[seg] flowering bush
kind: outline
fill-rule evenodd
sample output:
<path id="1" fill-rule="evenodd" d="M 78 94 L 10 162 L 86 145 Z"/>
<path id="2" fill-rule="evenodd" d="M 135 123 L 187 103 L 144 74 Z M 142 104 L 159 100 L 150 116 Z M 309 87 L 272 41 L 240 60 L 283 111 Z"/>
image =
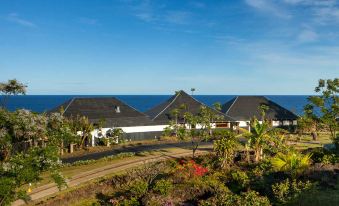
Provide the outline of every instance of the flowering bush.
<path id="1" fill-rule="evenodd" d="M 181 176 L 185 177 L 186 178 L 202 177 L 203 176 L 208 172 L 208 170 L 207 168 L 202 166 L 198 164 L 193 160 L 188 161 L 182 160 L 179 163 L 178 167 L 177 165 L 177 170 Z"/>

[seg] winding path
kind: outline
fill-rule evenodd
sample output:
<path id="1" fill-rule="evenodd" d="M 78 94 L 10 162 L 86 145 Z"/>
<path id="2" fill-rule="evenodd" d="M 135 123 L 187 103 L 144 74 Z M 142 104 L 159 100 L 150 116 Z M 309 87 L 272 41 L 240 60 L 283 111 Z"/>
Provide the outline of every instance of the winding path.
<path id="1" fill-rule="evenodd" d="M 68 187 L 71 188 L 94 179 L 119 172 L 139 166 L 143 164 L 152 162 L 174 158 L 178 158 L 191 155 L 192 151 L 186 148 L 190 144 L 186 143 L 174 143 L 172 144 L 146 145 L 137 146 L 132 148 L 125 148 L 118 152 L 137 152 L 155 150 L 176 148 L 175 152 L 167 151 L 162 151 L 160 154 L 134 158 L 134 159 L 116 163 L 112 163 L 105 166 L 101 167 L 75 175 L 67 180 Z M 59 191 L 55 183 L 51 183 L 35 188 L 30 194 L 31 200 L 34 202 L 41 199 L 57 194 Z M 105 156 L 116 154 L 117 151 L 106 151 L 104 152 L 94 153 L 75 158 L 69 159 L 64 162 L 73 162 L 79 160 L 94 159 L 98 159 Z M 203 143 L 199 148 L 196 154 L 203 154 L 212 149 L 212 143 Z M 25 205 L 25 202 L 21 200 L 18 200 L 14 202 L 13 201 L 12 206 L 16 206 Z"/>

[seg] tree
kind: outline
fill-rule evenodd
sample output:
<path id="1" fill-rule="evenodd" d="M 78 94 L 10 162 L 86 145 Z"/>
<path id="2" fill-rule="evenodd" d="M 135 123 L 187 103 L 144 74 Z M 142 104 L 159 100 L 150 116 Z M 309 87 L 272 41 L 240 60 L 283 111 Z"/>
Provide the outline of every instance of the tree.
<path id="1" fill-rule="evenodd" d="M 261 105 L 259 108 L 261 114 L 261 118 L 262 118 L 261 122 L 255 117 L 251 120 L 250 129 L 250 133 L 245 134 L 245 135 L 248 139 L 248 144 L 255 152 L 255 162 L 259 162 L 263 157 L 263 148 L 268 142 L 271 138 L 271 122 L 269 121 L 265 118 L 266 114 L 266 112 L 269 108 L 265 105 Z"/>
<path id="2" fill-rule="evenodd" d="M 173 109 L 170 113 L 172 114 L 170 115 L 174 117 L 174 121 L 171 121 L 170 124 L 174 129 L 175 131 L 175 135 L 177 138 L 178 128 L 178 123 L 179 119 L 180 111 L 179 109 Z"/>
<path id="3" fill-rule="evenodd" d="M 326 80 L 320 79 L 318 85 L 315 89 L 315 92 L 319 94 L 319 96 L 311 96 L 308 98 L 309 104 L 305 106 L 305 113 L 310 116 L 312 115 L 315 118 L 321 123 L 327 127 L 330 133 L 331 138 L 336 145 L 339 146 L 339 139 L 337 134 L 339 127 L 338 119 L 339 113 L 339 99 L 338 95 L 339 89 L 339 79 L 337 78 L 332 80 L 330 79 Z"/>
<path id="4" fill-rule="evenodd" d="M 81 147 L 87 146 L 88 141 L 89 143 L 89 139 L 91 136 L 91 132 L 92 132 L 94 127 L 92 123 L 91 124 L 89 120 L 87 117 L 83 116 L 77 116 L 74 118 L 70 118 L 73 132 L 78 134 L 80 138 L 79 145 Z"/>
<path id="5" fill-rule="evenodd" d="M 317 137 L 316 132 L 318 127 L 318 123 L 317 119 L 313 117 L 306 114 L 298 118 L 297 123 L 298 121 L 297 130 L 299 136 L 306 133 L 311 133 L 313 138 L 313 140 L 317 140 Z"/>
<path id="6" fill-rule="evenodd" d="M 221 111 L 222 110 L 222 106 L 220 102 L 216 102 L 213 104 L 213 108 L 218 111 Z"/>
<path id="7" fill-rule="evenodd" d="M 0 205 L 6 205 L 8 204 L 17 198 L 28 200 L 29 198 L 26 193 L 26 191 L 22 189 L 23 185 L 36 182 L 40 180 L 40 176 L 43 171 L 50 171 L 52 175 L 51 176 L 55 181 L 58 185 L 60 189 L 65 183 L 62 177 L 58 171 L 59 166 L 58 159 L 58 153 L 56 147 L 52 146 L 48 146 L 44 148 L 37 147 L 29 149 L 26 153 L 19 153 L 13 156 L 7 161 L 1 162 L 0 173 Z"/>
<path id="8" fill-rule="evenodd" d="M 215 132 L 214 136 L 218 138 L 218 139 L 214 141 L 214 151 L 215 151 L 218 158 L 221 163 L 221 168 L 229 168 L 229 167 L 233 162 L 236 149 L 236 145 L 237 146 L 239 142 L 237 141 L 236 136 L 232 131 L 226 130 L 221 130 L 217 132 Z"/>
<path id="9" fill-rule="evenodd" d="M 124 142 L 124 131 L 120 128 L 113 128 L 115 129 L 111 129 L 106 132 L 106 136 L 113 139 L 111 140 L 116 143 L 120 143 Z"/>
<path id="10" fill-rule="evenodd" d="M 48 142 L 58 146 L 59 147 L 60 155 L 63 155 L 63 151 L 64 147 L 76 142 L 77 138 L 76 133 L 72 131 L 71 125 L 69 120 L 64 117 L 61 113 L 53 113 L 48 116 L 47 132 Z"/>
<path id="11" fill-rule="evenodd" d="M 1 150 L 0 167 L 0 205 L 8 205 L 14 200 L 18 198 L 28 200 L 29 198 L 25 191 L 22 188 L 23 185 L 36 182 L 40 180 L 40 175 L 45 171 L 49 171 L 52 177 L 60 188 L 65 184 L 64 180 L 59 171 L 60 164 L 58 151 L 58 147 L 51 141 L 45 146 L 39 145 L 38 141 L 48 136 L 47 128 L 47 120 L 45 115 L 34 114 L 26 110 L 19 110 L 15 112 L 10 112 L 4 109 L 0 109 L 0 146 Z"/>
<path id="12" fill-rule="evenodd" d="M 188 131 L 184 133 L 186 137 L 190 139 L 191 140 L 192 148 L 192 155 L 193 159 L 195 157 L 195 153 L 199 146 L 202 141 L 206 141 L 210 139 L 212 135 L 212 124 L 213 119 L 217 119 L 217 116 L 214 111 L 209 108 L 205 106 L 201 106 L 199 113 L 197 115 L 189 114 L 191 113 L 186 113 L 186 118 L 188 127 L 187 129 Z"/>
<path id="13" fill-rule="evenodd" d="M 195 88 L 191 88 L 191 91 L 193 97 L 193 93 L 197 90 Z"/>
<path id="14" fill-rule="evenodd" d="M 245 135 L 248 139 L 248 144 L 253 150 L 254 148 L 255 156 L 255 162 L 259 162 L 263 157 L 263 149 L 264 145 L 268 142 L 271 137 L 269 132 L 271 127 L 270 128 L 270 123 L 266 120 L 264 118 L 261 124 L 255 117 L 251 122 L 251 132 Z"/>
<path id="15" fill-rule="evenodd" d="M 6 83 L 0 83 L 0 94 L 2 94 L 3 95 L 1 104 L 0 106 L 2 107 L 6 107 L 7 102 L 10 95 L 26 94 L 26 88 L 27 86 L 21 83 L 15 79 L 11 79 L 13 80 L 8 80 L 8 82 Z"/>

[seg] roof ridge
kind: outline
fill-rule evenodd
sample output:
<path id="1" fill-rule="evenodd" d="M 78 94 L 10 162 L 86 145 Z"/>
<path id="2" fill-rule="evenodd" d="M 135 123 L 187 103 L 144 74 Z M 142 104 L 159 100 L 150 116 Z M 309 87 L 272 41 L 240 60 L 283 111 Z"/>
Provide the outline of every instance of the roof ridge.
<path id="1" fill-rule="evenodd" d="M 277 103 L 273 101 L 269 98 L 265 96 L 264 96 L 268 101 L 275 105 L 284 109 L 285 111 L 286 113 L 286 111 L 290 112 L 298 117 L 299 117 L 301 116 L 297 114 L 292 111 Z"/>
<path id="2" fill-rule="evenodd" d="M 153 118 L 151 119 L 154 120 L 156 118 L 166 110 L 169 106 L 173 104 L 173 103 L 178 97 L 181 93 L 181 92 L 182 91 L 178 92 L 173 100 L 160 112 Z"/>
<path id="3" fill-rule="evenodd" d="M 227 115 L 229 114 L 227 114 L 232 107 L 235 103 L 237 100 L 239 96 L 237 96 L 234 100 L 230 107 L 228 109 L 225 113 Z"/>
<path id="4" fill-rule="evenodd" d="M 128 104 L 116 97 L 110 97 L 117 100 L 123 104 L 129 107 L 135 111 L 147 117 L 148 117 L 145 113 L 141 112 L 132 106 Z"/>
<path id="5" fill-rule="evenodd" d="M 64 110 L 63 115 L 69 107 L 77 97 L 73 97 L 69 103 Z"/>
<path id="6" fill-rule="evenodd" d="M 219 111 L 216 109 L 210 106 L 209 106 L 193 97 L 193 95 L 190 95 L 186 93 L 186 94 L 192 98 L 192 99 L 201 104 L 204 106 L 205 106 L 223 115 L 225 115 L 230 118 L 233 119 L 232 117 L 228 115 L 223 113 L 224 112 Z"/>

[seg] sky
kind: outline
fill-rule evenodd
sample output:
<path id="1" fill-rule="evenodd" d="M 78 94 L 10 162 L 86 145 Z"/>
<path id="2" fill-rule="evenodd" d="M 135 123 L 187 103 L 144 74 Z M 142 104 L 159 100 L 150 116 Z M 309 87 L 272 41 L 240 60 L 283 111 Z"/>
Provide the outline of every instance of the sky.
<path id="1" fill-rule="evenodd" d="M 339 0 L 173 0 L 40 0 L 0 0 L 0 82 L 15 78 L 28 85 L 28 94 L 171 94 L 175 91 L 181 89 L 188 91 L 192 88 L 196 89 L 196 94 L 222 94 L 226 95 L 261 94 L 291 95 L 312 94 L 319 78 L 332 79 L 339 76 Z"/>

